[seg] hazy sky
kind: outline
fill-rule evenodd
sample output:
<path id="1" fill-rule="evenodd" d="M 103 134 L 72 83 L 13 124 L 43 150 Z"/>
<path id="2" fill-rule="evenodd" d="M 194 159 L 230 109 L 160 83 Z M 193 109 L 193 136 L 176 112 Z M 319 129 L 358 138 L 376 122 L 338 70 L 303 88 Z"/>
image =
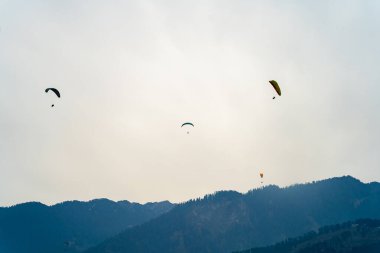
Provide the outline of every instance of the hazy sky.
<path id="1" fill-rule="evenodd" d="M 350 174 L 364 181 L 380 181 L 380 98 L 380 1 L 363 0 L 353 1 L 276 1 L 272 0 L 158 1 L 34 1 L 0 0 L 0 206 L 33 200 L 51 203 L 74 199 L 85 200 L 102 197 L 142 202 L 168 199 L 176 202 L 224 189 L 243 191 L 260 186 L 259 171 L 265 171 L 265 184 L 285 185 Z M 273 100 L 274 91 L 267 82 L 276 79 L 282 87 L 283 96 Z M 62 93 L 61 100 L 43 91 L 48 87 L 57 87 Z M 180 126 L 187 120 L 196 125 L 188 135 Z"/>

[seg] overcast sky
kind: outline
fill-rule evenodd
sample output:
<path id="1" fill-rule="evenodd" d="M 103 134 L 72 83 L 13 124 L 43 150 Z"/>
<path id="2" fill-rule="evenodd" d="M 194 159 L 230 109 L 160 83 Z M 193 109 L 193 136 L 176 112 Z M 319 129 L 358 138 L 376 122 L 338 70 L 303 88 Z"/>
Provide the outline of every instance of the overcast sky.
<path id="1" fill-rule="evenodd" d="M 313 1 L 236 0 L 148 1 L 36 1 L 0 0 L 0 206 L 35 200 L 49 204 L 72 199 L 86 200 L 100 197 L 141 202 L 166 200 L 179 202 L 219 190 L 231 189 L 243 192 L 260 186 L 259 171 L 265 172 L 264 184 L 287 185 L 349 174 L 365 182 L 380 181 L 380 98 L 380 1 Z M 274 91 L 268 82 L 272 79 L 278 80 L 284 95 L 273 100 Z M 43 90 L 48 87 L 56 87 L 62 92 L 61 100 Z M 189 133 L 179 126 L 188 120 L 196 125 Z"/>

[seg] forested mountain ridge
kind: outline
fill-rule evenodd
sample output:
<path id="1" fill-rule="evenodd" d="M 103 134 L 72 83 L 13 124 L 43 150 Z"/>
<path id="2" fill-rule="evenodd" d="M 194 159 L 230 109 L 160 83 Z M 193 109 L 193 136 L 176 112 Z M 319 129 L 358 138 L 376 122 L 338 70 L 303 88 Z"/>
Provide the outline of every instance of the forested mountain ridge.
<path id="1" fill-rule="evenodd" d="M 44 205 L 38 202 L 31 202 L 8 207 L 0 208 L 0 253 L 40 253 L 79 252 L 88 248 L 130 227 L 143 223 L 164 213 L 170 210 L 174 206 L 169 202 L 148 203 L 143 205 L 126 201 L 113 202 L 107 199 L 98 199 L 87 202 L 73 201 L 65 202 L 51 206 Z"/>
<path id="2" fill-rule="evenodd" d="M 233 253 L 303 253 L 327 253 L 331 252 L 348 253 L 376 253 L 380 252 L 380 220 L 364 219 L 366 220 L 359 220 L 336 225 L 328 226 L 319 229 L 317 232 L 313 231 L 297 238 L 287 239 L 287 240 L 269 247 L 254 248 L 242 251 L 234 252 Z"/>
<path id="3" fill-rule="evenodd" d="M 119 253 L 123 252 L 134 253 L 225 253 L 255 247 L 269 245 L 287 238 L 299 236 L 309 231 L 318 229 L 322 226 L 340 223 L 361 218 L 380 218 L 380 183 L 365 184 L 356 179 L 348 176 L 321 181 L 282 188 L 275 186 L 268 186 L 250 191 L 245 194 L 232 191 L 224 191 L 180 204 L 167 213 L 142 225 L 129 229 L 89 250 L 88 253 Z"/>

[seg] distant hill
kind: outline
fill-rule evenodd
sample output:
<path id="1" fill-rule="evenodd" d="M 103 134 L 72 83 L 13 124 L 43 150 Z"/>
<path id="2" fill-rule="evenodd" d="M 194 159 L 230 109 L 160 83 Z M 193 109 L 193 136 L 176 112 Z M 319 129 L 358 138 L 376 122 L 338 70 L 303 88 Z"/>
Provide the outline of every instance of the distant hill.
<path id="1" fill-rule="evenodd" d="M 32 202 L 18 205 L 6 208 L 0 208 L 0 253 L 45 253 L 78 252 L 86 249 L 130 227 L 141 224 L 170 210 L 174 206 L 169 202 L 148 203 L 143 205 L 126 201 L 114 202 L 107 199 L 98 199 L 87 202 L 71 201 L 51 206 L 47 206 L 37 202 Z"/>
<path id="2" fill-rule="evenodd" d="M 163 253 L 228 253 L 253 247 L 269 245 L 287 238 L 298 236 L 312 230 L 317 230 L 322 226 L 340 223 L 361 218 L 380 218 L 380 183 L 365 184 L 354 178 L 346 176 L 311 183 L 282 188 L 275 186 L 269 186 L 242 194 L 232 191 L 225 191 L 206 196 L 202 199 L 192 200 L 174 207 L 170 212 L 139 226 L 129 229 L 114 237 L 87 251 L 87 253 Z"/>
<path id="3" fill-rule="evenodd" d="M 349 222 L 337 225 L 329 226 L 321 228 L 318 232 L 311 232 L 301 237 L 287 240 L 269 247 L 255 248 L 233 253 L 316 253 L 331 253 L 335 252 L 344 253 L 380 253 L 380 220 L 373 220 L 367 219 L 353 222 Z"/>

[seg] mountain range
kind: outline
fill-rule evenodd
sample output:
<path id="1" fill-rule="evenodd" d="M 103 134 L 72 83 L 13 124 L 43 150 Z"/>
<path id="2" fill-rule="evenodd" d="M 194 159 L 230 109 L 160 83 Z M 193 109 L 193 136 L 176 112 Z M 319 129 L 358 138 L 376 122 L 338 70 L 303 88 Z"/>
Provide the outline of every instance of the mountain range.
<path id="1" fill-rule="evenodd" d="M 380 183 L 365 184 L 350 176 L 345 176 L 282 188 L 273 185 L 249 191 L 245 195 L 234 191 L 223 191 L 177 205 L 170 211 L 156 218 L 141 225 L 128 229 L 114 237 L 106 240 L 97 246 L 90 249 L 85 253 L 163 253 L 228 253 L 249 248 L 268 245 L 318 229 L 323 226 L 364 218 L 380 219 Z"/>
<path id="2" fill-rule="evenodd" d="M 90 253 L 216 253 L 247 252 L 276 252 L 279 246 L 300 250 L 294 252 L 321 252 L 319 251 L 301 251 L 305 249 L 327 250 L 326 245 L 335 245 L 333 249 L 343 250 L 378 248 L 371 242 L 378 240 L 376 226 L 368 223 L 348 223 L 360 219 L 372 220 L 380 219 L 380 183 L 363 183 L 349 175 L 310 183 L 294 185 L 282 188 L 272 185 L 257 188 L 243 194 L 235 191 L 222 191 L 175 205 L 167 201 L 142 205 L 125 201 L 114 202 L 106 199 L 98 199 L 87 202 L 71 201 L 49 206 L 36 202 L 27 203 L 0 209 L 0 253 L 58 253 L 62 252 L 75 253 L 81 252 Z M 337 240 L 342 242 L 347 248 L 336 247 Z M 323 227 L 332 225 L 332 229 L 324 229 Z M 348 230 L 352 238 L 346 235 Z M 360 231 L 369 231 L 362 235 Z"/>
<path id="3" fill-rule="evenodd" d="M 323 227 L 316 232 L 312 231 L 298 238 L 292 238 L 272 246 L 257 248 L 253 248 L 233 253 L 237 253 L 307 253 L 376 253 L 380 252 L 380 220 L 365 219 L 346 223 Z"/>
<path id="4" fill-rule="evenodd" d="M 80 252 L 99 243 L 109 237 L 111 237 L 128 228 L 141 224 L 170 210 L 174 206 L 169 202 L 148 203 L 143 205 L 126 201 L 113 202 L 107 199 L 98 199 L 87 202 L 73 201 L 65 202 L 51 206 L 49 206 L 36 202 L 31 202 L 4 208 L 0 208 L 0 253 L 43 253 Z"/>

